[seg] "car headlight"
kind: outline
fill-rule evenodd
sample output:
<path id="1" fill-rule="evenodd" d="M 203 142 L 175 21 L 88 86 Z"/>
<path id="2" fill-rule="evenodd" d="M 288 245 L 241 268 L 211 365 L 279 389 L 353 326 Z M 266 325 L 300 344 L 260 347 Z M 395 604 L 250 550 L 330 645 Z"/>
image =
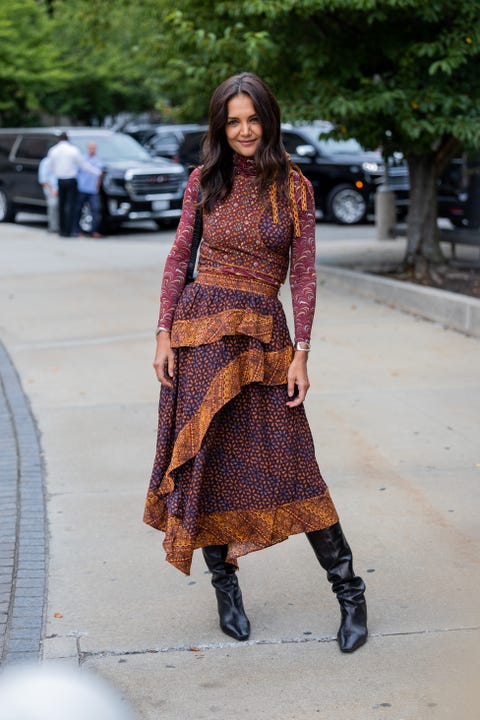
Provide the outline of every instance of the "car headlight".
<path id="1" fill-rule="evenodd" d="M 375 162 L 368 161 L 363 163 L 362 164 L 362 168 L 365 172 L 370 173 L 376 173 L 383 172 L 383 165 L 380 164 Z"/>

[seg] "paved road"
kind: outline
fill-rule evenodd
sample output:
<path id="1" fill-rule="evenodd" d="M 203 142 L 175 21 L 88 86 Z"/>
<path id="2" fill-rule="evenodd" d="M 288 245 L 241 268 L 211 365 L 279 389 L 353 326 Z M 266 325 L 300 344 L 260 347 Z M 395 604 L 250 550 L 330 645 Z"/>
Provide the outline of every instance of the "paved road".
<path id="1" fill-rule="evenodd" d="M 253 631 L 248 644 L 231 643 L 217 628 L 214 598 L 200 557 L 195 558 L 191 577 L 184 577 L 164 562 L 160 534 L 141 524 L 142 507 L 153 454 L 158 389 L 151 366 L 160 274 L 173 234 L 134 230 L 101 242 L 50 237 L 41 226 L 4 225 L 0 229 L 0 337 L 18 373 L 38 426 L 45 465 L 48 529 L 48 582 L 42 655 L 45 660 L 89 668 L 110 680 L 134 704 L 141 720 L 229 719 L 328 720 L 335 716 L 351 720 L 476 720 L 479 697 L 477 682 L 480 638 L 478 484 L 480 477 L 478 430 L 480 342 L 324 284 L 320 287 L 310 364 L 312 387 L 307 407 L 316 441 L 318 457 L 355 553 L 356 569 L 368 582 L 371 640 L 353 656 L 341 656 L 334 641 L 339 610 L 303 536 L 241 560 L 241 581 Z M 351 254 L 385 253 L 385 260 L 403 252 L 403 240 L 377 245 L 372 226 L 344 230 L 318 225 L 319 256 L 326 262 L 346 263 Z M 41 508 L 29 524 L 41 525 Z"/>

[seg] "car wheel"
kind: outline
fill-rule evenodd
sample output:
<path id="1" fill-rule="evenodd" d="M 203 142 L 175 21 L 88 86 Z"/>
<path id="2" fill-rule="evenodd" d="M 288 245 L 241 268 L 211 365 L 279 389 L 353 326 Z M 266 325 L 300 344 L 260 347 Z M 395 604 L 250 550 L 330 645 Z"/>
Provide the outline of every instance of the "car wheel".
<path id="1" fill-rule="evenodd" d="M 13 222 L 15 219 L 15 209 L 13 204 L 4 190 L 0 188 L 0 222 Z"/>
<path id="2" fill-rule="evenodd" d="M 330 193 L 327 201 L 328 213 L 331 220 L 340 224 L 348 225 L 358 223 L 365 219 L 367 212 L 367 204 L 365 199 L 362 194 L 353 187 L 348 185 L 338 185 Z"/>
<path id="3" fill-rule="evenodd" d="M 81 232 L 87 234 L 92 231 L 93 221 L 92 213 L 91 209 L 90 204 L 87 199 L 83 204 L 80 211 L 80 215 L 78 223 L 80 228 Z"/>

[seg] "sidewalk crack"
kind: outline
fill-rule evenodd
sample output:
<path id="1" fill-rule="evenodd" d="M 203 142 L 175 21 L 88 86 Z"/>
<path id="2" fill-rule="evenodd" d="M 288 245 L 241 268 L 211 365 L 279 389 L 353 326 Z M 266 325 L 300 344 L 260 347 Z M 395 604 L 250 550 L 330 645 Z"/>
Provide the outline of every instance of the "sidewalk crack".
<path id="1" fill-rule="evenodd" d="M 251 647 L 313 643 L 327 643 L 336 642 L 336 637 L 330 636 L 323 637 L 311 636 L 301 636 L 289 638 L 273 638 L 261 640 L 250 640 L 243 642 L 224 642 L 202 643 L 194 645 L 185 644 L 181 645 L 164 646 L 145 648 L 100 650 L 94 651 L 81 651 L 81 638 L 78 642 L 79 661 L 81 665 L 92 658 L 114 657 L 182 652 L 202 653 L 209 650 L 240 649 Z M 374 632 L 369 634 L 370 638 L 407 637 L 412 636 L 476 631 L 480 630 L 480 626 L 472 626 L 470 627 L 439 628 L 386 632 Z"/>

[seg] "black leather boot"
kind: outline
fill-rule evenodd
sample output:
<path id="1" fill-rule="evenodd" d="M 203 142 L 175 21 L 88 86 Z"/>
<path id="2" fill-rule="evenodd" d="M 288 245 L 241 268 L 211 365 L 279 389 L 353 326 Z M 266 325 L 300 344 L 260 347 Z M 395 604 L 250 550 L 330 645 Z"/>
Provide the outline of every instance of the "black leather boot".
<path id="1" fill-rule="evenodd" d="M 340 522 L 328 528 L 305 533 L 314 550 L 316 556 L 321 565 L 327 572 L 327 577 L 340 604 L 342 620 L 337 637 L 341 652 L 350 653 L 354 651 L 365 643 L 368 635 L 367 624 L 367 609 L 364 595 L 365 585 L 361 577 L 355 575 L 353 571 L 352 556 L 351 550 L 344 536 Z"/>
<path id="2" fill-rule="evenodd" d="M 243 607 L 242 596 L 236 575 L 236 567 L 232 564 L 225 562 L 228 546 L 224 545 L 202 547 L 203 554 L 208 568 L 212 574 L 212 584 L 215 589 L 217 601 L 220 625 L 223 632 L 237 640 L 244 641 L 249 638 L 250 630 L 250 624 Z"/>

